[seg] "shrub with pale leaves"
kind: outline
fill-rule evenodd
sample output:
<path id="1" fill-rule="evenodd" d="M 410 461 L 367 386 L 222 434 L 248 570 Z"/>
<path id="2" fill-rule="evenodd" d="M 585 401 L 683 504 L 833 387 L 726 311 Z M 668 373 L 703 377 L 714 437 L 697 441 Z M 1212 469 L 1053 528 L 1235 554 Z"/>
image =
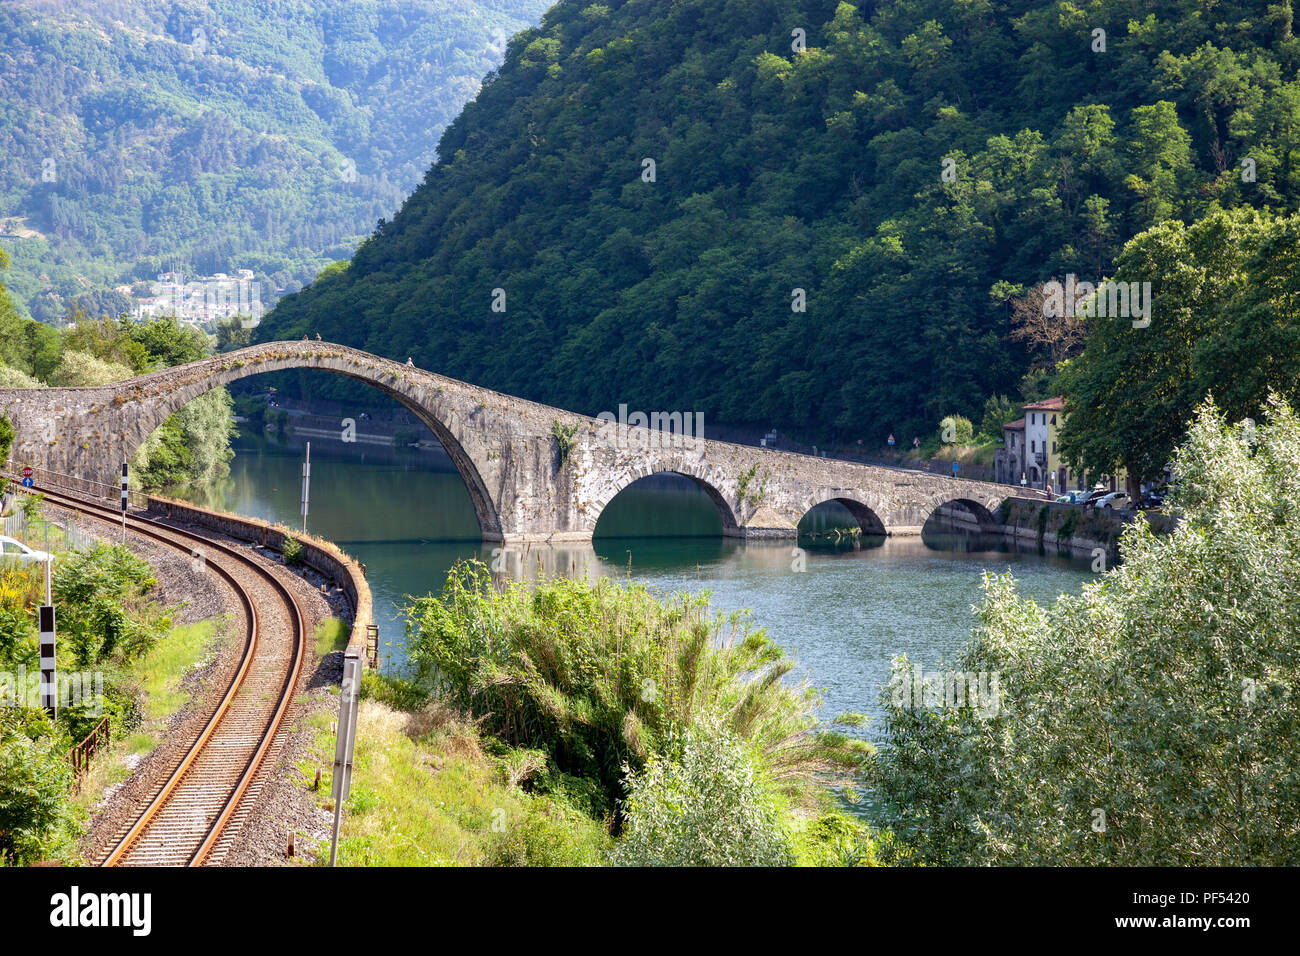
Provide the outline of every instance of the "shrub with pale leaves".
<path id="1" fill-rule="evenodd" d="M 619 865 L 711 866 L 784 866 L 794 862 L 793 842 L 777 797 L 766 789 L 755 754 L 719 720 L 707 720 L 693 726 L 680 736 L 675 734 L 665 754 L 652 758 L 639 773 L 626 774 L 628 795 L 624 803 L 624 832 L 611 857 Z"/>

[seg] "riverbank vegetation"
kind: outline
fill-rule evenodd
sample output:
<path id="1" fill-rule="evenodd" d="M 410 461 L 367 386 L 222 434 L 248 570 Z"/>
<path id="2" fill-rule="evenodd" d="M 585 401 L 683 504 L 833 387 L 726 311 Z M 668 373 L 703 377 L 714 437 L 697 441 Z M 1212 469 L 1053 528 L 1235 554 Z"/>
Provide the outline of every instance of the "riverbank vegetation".
<path id="1" fill-rule="evenodd" d="M 57 718 L 52 720 L 41 707 L 37 684 L 39 675 L 35 607 L 44 600 L 42 567 L 0 565 L 0 674 L 4 675 L 0 708 L 0 864 L 26 864 L 44 858 L 76 861 L 75 837 L 80 833 L 85 811 L 74 804 L 69 748 L 83 740 L 105 716 L 111 736 L 118 740 L 137 730 L 145 714 L 145 676 L 155 668 L 149 655 L 173 633 L 170 614 L 153 599 L 154 580 L 148 566 L 125 547 L 98 545 L 89 549 L 56 554 L 52 583 L 67 660 L 61 686 L 73 682 L 62 696 Z"/>
<path id="2" fill-rule="evenodd" d="M 1202 405 L 1173 461 L 1178 483 L 1171 505 L 1183 518 L 1169 533 L 1155 534 L 1141 518 L 1121 538 L 1123 563 L 1073 597 L 1063 596 L 1047 608 L 1018 595 L 1009 575 L 988 575 L 976 630 L 956 671 L 997 675 L 1003 702 L 990 713 L 974 706 L 906 707 L 907 662 L 899 660 L 892 686 L 882 695 L 888 737 L 870 771 L 886 823 L 915 850 L 914 862 L 930 864 L 1121 865 L 1289 865 L 1300 857 L 1300 751 L 1293 745 L 1300 725 L 1300 502 L 1300 416 L 1282 400 L 1272 399 L 1263 424 L 1230 422 L 1211 402 Z"/>
<path id="3" fill-rule="evenodd" d="M 407 608 L 409 654 L 415 669 L 408 682 L 368 674 L 364 686 L 372 720 L 408 737 L 420 771 L 402 785 L 382 743 L 371 767 L 356 771 L 364 795 L 374 788 L 413 788 L 427 800 L 474 772 L 492 781 L 487 797 L 502 789 L 499 815 L 485 814 L 472 791 L 437 805 L 473 833 L 473 862 L 663 864 L 871 864 L 893 860 L 900 848 L 839 809 L 829 787 L 856 781 L 871 751 L 866 742 L 819 729 L 815 691 L 787 679 L 794 663 L 743 615 L 716 615 L 702 596 L 657 597 L 643 587 L 604 579 L 592 582 L 554 579 L 532 585 L 496 582 L 481 563 L 465 562 L 453 569 L 440 596 L 421 597 Z M 394 802 L 364 798 L 347 812 L 373 831 L 396 827 L 410 793 Z M 380 844 L 362 842 L 356 862 L 380 852 Z M 458 750 L 472 754 L 469 770 L 454 758 Z"/>
<path id="4" fill-rule="evenodd" d="M 1300 400 L 1300 314 L 1296 292 L 1300 268 L 1300 215 L 1283 216 L 1251 209 L 1215 210 L 1189 225 L 1179 221 L 1164 222 L 1129 241 L 1116 260 L 1115 281 L 1150 283 L 1154 304 L 1149 326 L 1136 328 L 1129 315 L 1101 315 L 1087 319 L 1088 334 L 1081 354 L 1061 366 L 1060 385 L 1066 397 L 1066 417 L 1060 438 L 1062 454 L 1092 473 L 1113 473 L 1121 464 L 1135 485 L 1161 475 L 1196 409 L 1209 395 L 1232 421 L 1256 415 L 1272 390 L 1294 403 Z"/>

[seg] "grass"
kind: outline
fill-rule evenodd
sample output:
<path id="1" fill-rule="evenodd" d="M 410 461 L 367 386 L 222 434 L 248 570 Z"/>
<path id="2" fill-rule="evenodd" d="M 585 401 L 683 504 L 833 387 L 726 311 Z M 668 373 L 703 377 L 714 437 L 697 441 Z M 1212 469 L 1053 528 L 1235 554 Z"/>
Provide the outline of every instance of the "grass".
<path id="1" fill-rule="evenodd" d="M 412 714 L 375 700 L 367 698 L 360 703 L 352 792 L 343 809 L 338 865 L 361 866 L 520 865 L 594 865 L 602 861 L 610 839 L 604 828 L 560 796 L 528 792 L 511 782 L 511 769 L 517 769 L 517 755 L 494 756 L 476 728 L 445 705 L 433 703 Z M 320 806 L 331 811 L 332 713 L 327 709 L 306 718 L 314 732 L 313 759 L 299 763 L 300 785 L 309 790 L 317 768 L 321 767 Z M 321 847 L 315 862 L 323 864 L 328 861 L 328 845 Z"/>
<path id="2" fill-rule="evenodd" d="M 225 617 L 213 617 L 192 624 L 173 627 L 167 636 L 152 649 L 137 669 L 142 673 L 145 696 L 145 725 L 167 719 L 181 708 L 188 698 L 181 685 L 184 675 L 207 658 L 205 652 L 219 635 L 224 634 L 229 622 Z"/>
<path id="3" fill-rule="evenodd" d="M 316 630 L 313 638 L 316 655 L 320 659 L 332 652 L 345 649 L 350 638 L 350 628 L 345 622 L 337 618 L 328 618 Z"/>

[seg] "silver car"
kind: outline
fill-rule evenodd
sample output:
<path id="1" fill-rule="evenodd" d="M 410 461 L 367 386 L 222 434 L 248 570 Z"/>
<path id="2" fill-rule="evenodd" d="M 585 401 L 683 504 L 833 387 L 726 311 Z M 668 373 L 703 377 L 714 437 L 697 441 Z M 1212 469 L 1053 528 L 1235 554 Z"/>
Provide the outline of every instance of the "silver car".
<path id="1" fill-rule="evenodd" d="M 1092 507 L 1106 510 L 1110 510 L 1127 508 L 1129 504 L 1129 496 L 1124 492 L 1110 492 L 1090 503 Z"/>
<path id="2" fill-rule="evenodd" d="M 16 560 L 23 563 L 32 562 L 47 562 L 51 556 L 46 552 L 33 549 L 13 538 L 5 536 L 0 536 L 0 560 Z"/>

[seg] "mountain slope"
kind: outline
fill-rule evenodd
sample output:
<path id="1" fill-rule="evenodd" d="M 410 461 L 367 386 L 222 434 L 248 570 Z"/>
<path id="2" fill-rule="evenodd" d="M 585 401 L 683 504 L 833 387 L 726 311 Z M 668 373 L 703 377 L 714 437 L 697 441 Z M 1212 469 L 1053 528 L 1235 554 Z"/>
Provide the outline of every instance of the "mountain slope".
<path id="1" fill-rule="evenodd" d="M 191 274 L 252 268 L 273 287 L 297 288 L 329 261 L 348 255 L 380 216 L 391 214 L 433 159 L 438 136 L 503 53 L 506 36 L 538 18 L 546 0 L 352 0 L 345 4 L 308 0 L 12 0 L 0 7 L 0 241 L 14 260 L 7 282 L 20 304 L 42 319 L 58 317 L 72 297 L 130 279 L 151 279 L 177 262 Z"/>
<path id="2" fill-rule="evenodd" d="M 1163 218 L 1193 218 L 1215 203 L 1295 206 L 1300 194 L 1300 55 L 1288 3 L 1094 2 L 1085 9 L 1043 0 L 916 0 L 868 5 L 793 0 L 560 3 L 533 29 L 511 40 L 504 64 L 443 135 L 436 164 L 398 214 L 361 246 L 351 262 L 281 303 L 259 331 L 262 338 L 316 333 L 522 396 L 593 413 L 627 402 L 633 409 L 700 410 L 710 420 L 794 429 L 810 437 L 879 443 L 884 433 L 927 433 L 943 413 L 978 416 L 987 395 L 1015 391 L 1032 358 L 1009 335 L 1010 297 L 1053 275 L 1101 278 L 1124 240 Z M 505 312 L 492 310 L 496 288 L 505 291 Z M 807 50 L 793 51 L 795 30 L 805 31 Z M 654 182 L 643 179 L 646 158 L 655 160 Z"/>

